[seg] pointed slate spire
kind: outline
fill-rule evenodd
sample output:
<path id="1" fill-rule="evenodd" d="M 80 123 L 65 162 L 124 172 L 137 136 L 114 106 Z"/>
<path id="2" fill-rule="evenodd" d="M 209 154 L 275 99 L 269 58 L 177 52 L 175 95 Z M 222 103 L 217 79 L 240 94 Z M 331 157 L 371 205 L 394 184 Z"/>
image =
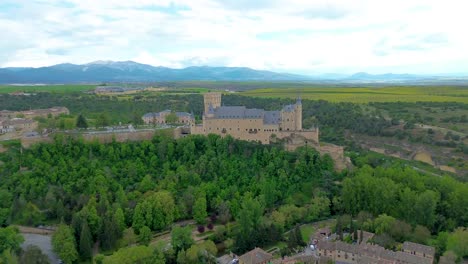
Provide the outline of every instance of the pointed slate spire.
<path id="1" fill-rule="evenodd" d="M 302 103 L 302 100 L 300 96 L 301 95 L 299 95 L 296 100 L 296 104 L 299 105 L 303 104 Z"/>
<path id="2" fill-rule="evenodd" d="M 208 109 L 208 113 L 213 114 L 214 114 L 214 109 L 211 103 L 210 102 Z"/>

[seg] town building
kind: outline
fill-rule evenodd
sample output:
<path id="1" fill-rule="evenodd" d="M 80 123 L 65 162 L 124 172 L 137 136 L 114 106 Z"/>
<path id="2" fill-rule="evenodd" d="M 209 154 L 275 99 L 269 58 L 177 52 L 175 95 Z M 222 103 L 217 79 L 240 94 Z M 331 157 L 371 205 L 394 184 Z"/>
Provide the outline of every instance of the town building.
<path id="1" fill-rule="evenodd" d="M 402 247 L 402 251 L 419 257 L 427 258 L 433 261 L 435 253 L 435 251 L 434 247 L 432 247 L 416 243 L 410 242 L 404 242 Z"/>
<path id="2" fill-rule="evenodd" d="M 152 113 L 146 113 L 142 118 L 145 124 L 165 124 L 169 122 L 167 122 L 167 118 L 170 114 L 174 113 L 170 110 L 164 110 L 164 111 Z M 194 116 L 192 114 L 185 112 L 174 112 L 175 116 L 177 117 L 177 121 L 174 123 L 187 124 L 191 124 L 195 122 Z"/>
<path id="3" fill-rule="evenodd" d="M 203 134 L 201 135 L 215 134 L 223 136 L 230 135 L 237 139 L 252 141 L 257 141 L 263 144 L 268 144 L 277 139 L 286 139 L 290 141 L 300 141 L 301 145 L 308 144 L 318 146 L 319 140 L 319 128 L 303 129 L 302 124 L 302 103 L 299 97 L 294 104 L 286 105 L 281 110 L 273 111 L 268 111 L 261 109 L 250 109 L 243 106 L 222 106 L 222 97 L 221 93 L 206 93 L 204 96 L 204 111 L 202 124 L 197 124 L 193 123 L 191 127 L 191 134 Z"/>
<path id="4" fill-rule="evenodd" d="M 32 131 L 37 129 L 38 127 L 38 122 L 34 120 L 23 118 L 15 118 L 11 119 L 4 121 L 4 123 L 11 127 L 12 127 L 16 130 L 27 131 Z"/>
<path id="5" fill-rule="evenodd" d="M 325 237 L 320 234 L 316 234 L 315 237 L 314 242 L 318 252 L 319 262 L 324 263 L 331 261 L 338 263 L 349 264 L 361 263 L 368 264 L 374 263 L 395 264 L 429 264 L 434 263 L 435 249 L 432 247 L 410 242 L 403 242 L 402 251 L 394 251 L 386 249 L 378 245 L 364 242 L 364 241 L 358 244 L 350 244 L 338 240 L 334 241 L 329 237 Z M 366 236 L 368 237 L 366 241 L 374 235 L 367 232 Z"/>
<path id="6" fill-rule="evenodd" d="M 273 255 L 267 252 L 260 248 L 256 248 L 252 250 L 239 257 L 239 264 L 264 264 L 268 263 L 273 259 Z"/>
<path id="7" fill-rule="evenodd" d="M 59 116 L 59 115 L 63 114 L 67 115 L 70 114 L 69 110 L 65 107 L 51 107 L 53 108 L 43 109 L 37 109 L 21 111 L 17 111 L 1 110 L 0 113 L 0 118 L 6 119 L 6 118 L 10 119 L 19 117 L 23 118 L 27 118 L 31 119 L 35 117 L 42 117 L 46 118 L 50 116 L 53 117 Z"/>
<path id="8" fill-rule="evenodd" d="M 8 120 L 0 120 L 0 135 L 3 134 L 14 132 L 15 130 L 13 126 L 6 121 Z"/>

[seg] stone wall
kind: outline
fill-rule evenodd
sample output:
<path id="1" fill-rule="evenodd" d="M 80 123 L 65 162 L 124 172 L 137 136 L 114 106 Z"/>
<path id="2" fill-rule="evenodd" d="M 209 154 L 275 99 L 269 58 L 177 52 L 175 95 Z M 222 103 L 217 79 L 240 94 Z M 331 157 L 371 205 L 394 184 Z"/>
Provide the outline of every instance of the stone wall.
<path id="1" fill-rule="evenodd" d="M 28 148 L 35 144 L 44 142 L 45 143 L 52 143 L 53 141 L 54 140 L 50 137 L 46 136 L 41 136 L 39 137 L 22 137 L 21 139 L 21 143 L 22 147 L 27 148 Z"/>
<path id="2" fill-rule="evenodd" d="M 119 142 L 134 141 L 151 140 L 156 132 L 153 130 L 145 130 L 143 131 L 126 132 L 108 133 L 85 134 L 81 135 L 85 141 L 98 141 L 101 143 L 111 143 L 115 137 L 115 141 Z"/>
<path id="3" fill-rule="evenodd" d="M 344 155 L 344 147 L 331 144 L 324 144 L 326 145 L 321 145 L 319 148 L 319 152 L 323 155 L 328 154 L 332 158 L 334 162 L 335 168 L 337 171 L 341 171 L 351 165 L 351 161 L 346 157 Z"/>
<path id="4" fill-rule="evenodd" d="M 327 143 L 323 144 L 318 144 L 318 130 L 316 131 L 288 132 L 282 132 L 277 138 L 282 138 L 285 142 L 284 145 L 285 149 L 289 151 L 293 151 L 298 148 L 304 146 L 310 146 L 316 149 L 322 155 L 328 154 L 333 159 L 336 171 L 341 171 L 351 165 L 351 161 L 346 157 L 344 155 L 344 147 L 331 144 Z"/>
<path id="5" fill-rule="evenodd" d="M 88 142 L 97 141 L 101 143 L 111 143 L 114 138 L 116 142 L 136 141 L 151 140 L 155 134 L 155 130 L 142 130 L 144 131 L 125 132 L 105 133 L 83 134 L 64 134 L 67 136 L 76 137 L 82 137 L 84 141 Z M 42 142 L 49 143 L 53 142 L 53 137 L 51 134 L 50 136 L 30 137 L 25 137 L 21 138 L 21 143 L 24 148 L 29 148 L 31 145 Z"/>
<path id="6" fill-rule="evenodd" d="M 173 135 L 174 139 L 178 139 L 184 137 L 185 137 L 191 134 L 191 128 L 187 127 L 179 127 L 175 129 L 174 130 Z"/>

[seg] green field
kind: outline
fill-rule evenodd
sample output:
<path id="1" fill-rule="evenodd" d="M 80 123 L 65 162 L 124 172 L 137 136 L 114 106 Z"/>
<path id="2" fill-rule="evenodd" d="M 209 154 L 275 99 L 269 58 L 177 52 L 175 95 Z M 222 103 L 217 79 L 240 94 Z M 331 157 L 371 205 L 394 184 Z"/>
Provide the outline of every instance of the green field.
<path id="1" fill-rule="evenodd" d="M 468 87 L 459 87 L 451 86 L 445 87 L 423 86 L 406 87 L 389 87 L 367 88 L 359 87 L 319 88 L 315 87 L 307 88 L 272 88 L 256 89 L 238 93 L 245 96 L 287 98 L 294 98 L 300 95 L 303 99 L 318 100 L 325 100 L 333 102 L 350 102 L 357 103 L 380 102 L 416 102 L 420 101 L 443 102 L 457 102 L 468 103 Z"/>
<path id="2" fill-rule="evenodd" d="M 0 85 L 0 93 L 23 92 L 29 93 L 42 92 L 61 93 L 74 92 L 78 92 L 87 91 L 95 88 L 97 85 L 33 85 L 29 86 L 9 85 Z"/>

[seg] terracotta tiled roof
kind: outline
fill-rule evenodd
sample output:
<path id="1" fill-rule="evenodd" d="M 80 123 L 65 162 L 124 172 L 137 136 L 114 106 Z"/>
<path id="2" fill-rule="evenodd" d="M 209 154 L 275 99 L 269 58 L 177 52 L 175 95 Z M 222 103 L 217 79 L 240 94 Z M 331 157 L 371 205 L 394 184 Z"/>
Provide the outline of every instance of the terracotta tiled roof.
<path id="1" fill-rule="evenodd" d="M 273 258 L 272 254 L 266 252 L 260 248 L 256 248 L 252 250 L 239 257 L 240 263 L 251 264 L 256 264 L 265 263 L 269 261 Z"/>

